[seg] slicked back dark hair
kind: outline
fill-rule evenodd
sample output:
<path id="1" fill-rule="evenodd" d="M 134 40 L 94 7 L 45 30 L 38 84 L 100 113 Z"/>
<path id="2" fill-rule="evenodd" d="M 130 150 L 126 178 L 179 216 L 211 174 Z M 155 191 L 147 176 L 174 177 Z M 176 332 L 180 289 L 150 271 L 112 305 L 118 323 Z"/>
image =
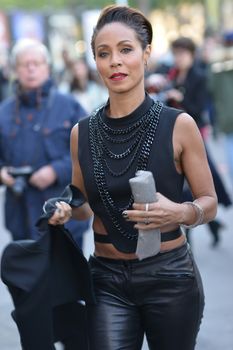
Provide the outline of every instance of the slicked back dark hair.
<path id="1" fill-rule="evenodd" d="M 137 9 L 131 7 L 125 6 L 115 5 L 111 5 L 104 8 L 100 14 L 99 18 L 93 32 L 91 43 L 92 51 L 95 58 L 95 43 L 96 37 L 98 33 L 105 25 L 110 24 L 116 22 L 124 24 L 130 28 L 135 31 L 137 37 L 141 44 L 143 50 L 152 42 L 153 32 L 151 24 L 142 12 Z"/>

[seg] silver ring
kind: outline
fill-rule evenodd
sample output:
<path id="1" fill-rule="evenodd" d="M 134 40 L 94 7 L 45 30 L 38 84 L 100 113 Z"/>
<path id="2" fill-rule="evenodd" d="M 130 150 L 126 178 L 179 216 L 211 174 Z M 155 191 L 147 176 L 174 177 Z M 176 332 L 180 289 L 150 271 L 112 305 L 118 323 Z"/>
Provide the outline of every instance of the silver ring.
<path id="1" fill-rule="evenodd" d="M 144 223 L 145 225 L 149 225 L 151 223 L 148 218 L 145 218 Z"/>
<path id="2" fill-rule="evenodd" d="M 145 211 L 149 211 L 149 203 L 146 203 L 145 206 Z"/>

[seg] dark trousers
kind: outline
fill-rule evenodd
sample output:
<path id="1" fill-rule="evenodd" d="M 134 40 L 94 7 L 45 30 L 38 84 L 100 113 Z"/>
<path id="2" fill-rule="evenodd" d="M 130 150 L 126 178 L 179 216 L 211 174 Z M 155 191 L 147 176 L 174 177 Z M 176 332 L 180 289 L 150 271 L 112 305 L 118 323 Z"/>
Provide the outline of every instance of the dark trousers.
<path id="1" fill-rule="evenodd" d="M 204 297 L 201 279 L 188 245 L 187 244 L 168 252 L 159 254 L 141 261 L 137 260 L 128 261 L 94 257 L 89 258 L 97 300 L 97 305 L 88 307 L 88 328 L 90 343 L 90 350 L 141 350 L 144 335 L 145 333 L 150 350 L 193 350 L 203 314 L 204 302 Z"/>

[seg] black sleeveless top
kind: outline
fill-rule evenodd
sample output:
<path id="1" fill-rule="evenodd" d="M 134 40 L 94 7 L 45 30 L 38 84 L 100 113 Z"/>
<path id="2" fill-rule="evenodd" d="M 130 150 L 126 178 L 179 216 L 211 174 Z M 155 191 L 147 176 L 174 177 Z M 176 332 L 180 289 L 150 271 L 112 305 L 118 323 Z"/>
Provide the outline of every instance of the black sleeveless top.
<path id="1" fill-rule="evenodd" d="M 127 222 L 122 216 L 122 211 L 131 207 L 133 200 L 129 184 L 129 179 L 135 176 L 136 170 L 150 170 L 154 175 L 157 191 L 173 201 L 180 203 L 181 199 L 184 177 L 175 169 L 172 138 L 174 125 L 177 117 L 182 111 L 163 106 L 146 95 L 144 102 L 132 113 L 122 118 L 108 118 L 105 106 L 79 122 L 79 136 L 78 155 L 89 203 L 93 211 L 102 221 L 113 245 L 120 251 L 127 253 L 135 253 L 138 231 L 133 227 L 134 223 Z"/>

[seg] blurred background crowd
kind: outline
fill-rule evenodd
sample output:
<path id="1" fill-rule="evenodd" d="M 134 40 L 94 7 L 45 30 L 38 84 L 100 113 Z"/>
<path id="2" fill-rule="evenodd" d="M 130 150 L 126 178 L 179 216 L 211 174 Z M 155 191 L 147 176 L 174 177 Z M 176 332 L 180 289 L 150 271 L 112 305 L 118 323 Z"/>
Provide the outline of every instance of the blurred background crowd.
<path id="1" fill-rule="evenodd" d="M 9 81 L 11 83 L 14 77 L 9 67 L 9 55 L 12 45 L 22 37 L 36 38 L 44 42 L 49 49 L 52 59 L 52 70 L 58 84 L 63 91 L 77 90 L 77 77 L 82 70 L 75 61 L 84 57 L 90 71 L 87 76 L 93 80 L 99 79 L 95 74 L 95 66 L 89 43 L 93 27 L 101 8 L 111 2 L 104 0 L 90 0 L 84 2 L 80 0 L 52 0 L 48 1 L 38 0 L 28 2 L 24 0 L 1 0 L 0 17 L 0 65 L 1 69 L 0 80 L 0 100 L 10 93 Z M 172 64 L 171 48 L 171 42 L 179 36 L 190 37 L 198 47 L 198 53 L 204 63 L 221 63 L 232 58 L 233 26 L 232 22 L 233 4 L 231 0 L 204 0 L 200 1 L 138 0 L 136 1 L 129 1 L 129 5 L 138 7 L 146 14 L 152 23 L 154 28 L 153 53 L 148 70 L 153 73 L 160 63 Z M 230 65 L 226 67 L 221 64 L 212 69 L 218 70 L 230 69 Z M 118 0 L 119 3 L 126 3 L 126 0 Z"/>

